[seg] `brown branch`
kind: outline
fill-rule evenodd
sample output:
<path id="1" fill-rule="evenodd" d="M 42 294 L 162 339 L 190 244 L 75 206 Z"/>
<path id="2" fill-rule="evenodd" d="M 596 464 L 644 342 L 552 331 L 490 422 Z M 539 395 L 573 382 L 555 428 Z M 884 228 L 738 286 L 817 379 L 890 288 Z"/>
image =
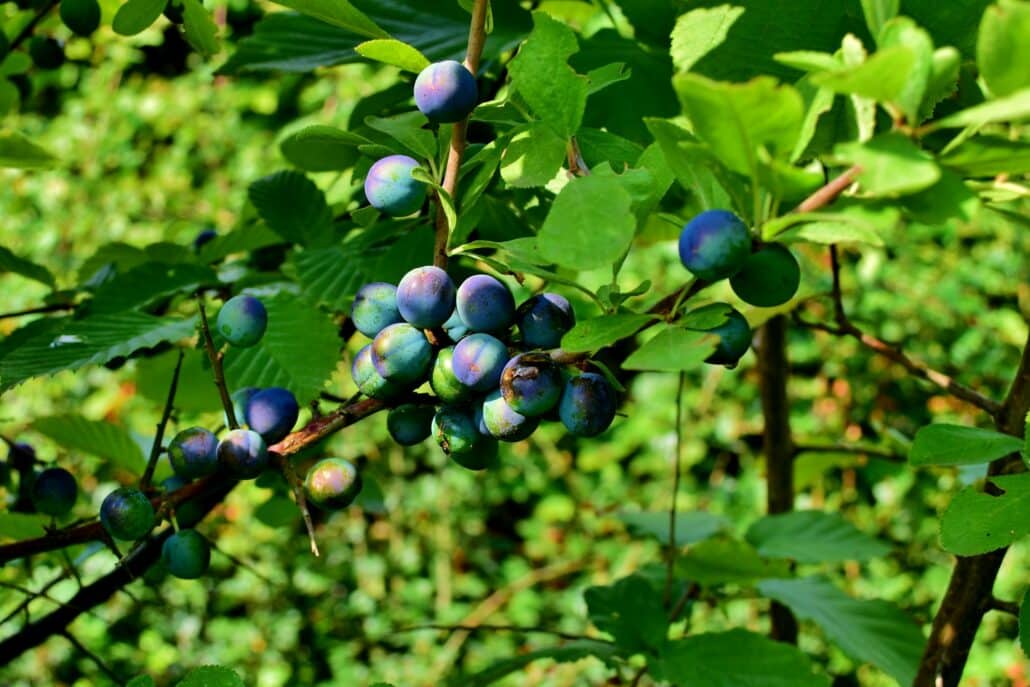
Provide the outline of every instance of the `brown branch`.
<path id="1" fill-rule="evenodd" d="M 162 416 L 158 424 L 147 465 L 140 482 L 140 489 L 145 491 L 150 485 L 162 447 L 164 433 L 170 418 L 174 404 L 179 379 L 184 356 L 183 350 L 179 348 L 177 361 L 173 374 Z"/>
<path id="2" fill-rule="evenodd" d="M 24 26 L 10 43 L 8 49 L 9 52 L 15 49 L 23 42 L 31 36 L 34 29 L 58 4 L 60 0 L 48 0 L 37 12 L 28 23 Z"/>
<path id="3" fill-rule="evenodd" d="M 450 195 L 456 211 L 458 202 L 456 193 L 459 173 L 466 144 L 467 118 L 453 125 L 451 141 L 442 184 L 442 188 Z M 489 0 L 474 0 L 470 25 L 468 44 L 464 65 L 474 76 L 478 72 L 480 60 L 486 37 L 485 26 Z M 435 234 L 433 264 L 441 268 L 446 268 L 448 257 L 448 245 L 450 230 L 442 201 L 438 199 L 438 204 L 435 222 Z"/>
<path id="4" fill-rule="evenodd" d="M 992 596 L 989 603 L 989 610 L 994 610 L 1018 617 L 1020 613 L 1020 605 L 1015 602 L 1002 600 Z"/>
<path id="5" fill-rule="evenodd" d="M 303 484 L 296 472 L 289 458 L 278 454 L 274 454 L 284 476 L 293 491 L 296 503 L 301 513 L 309 538 L 310 548 L 314 556 L 320 556 L 314 526 L 304 491 Z"/>
<path id="6" fill-rule="evenodd" d="M 861 166 L 855 165 L 814 192 L 797 206 L 793 212 L 802 213 L 816 211 L 830 204 L 851 185 L 862 171 Z"/>
<path id="7" fill-rule="evenodd" d="M 590 176 L 590 170 L 583 158 L 579 146 L 577 138 L 573 135 L 569 140 L 567 147 L 568 173 L 573 176 Z"/>
<path id="8" fill-rule="evenodd" d="M 110 679 L 118 683 L 124 682 L 124 677 L 120 676 L 104 663 L 104 661 L 86 647 L 76 638 L 69 632 L 65 631 L 60 633 L 66 639 L 81 653 L 87 657 Z"/>
<path id="9" fill-rule="evenodd" d="M 240 426 L 235 415 L 233 404 L 224 379 L 223 360 L 223 353 L 215 350 L 202 297 L 199 293 L 197 298 L 201 322 L 201 333 L 206 352 L 211 363 L 215 384 L 218 390 L 228 424 L 230 429 L 236 429 Z"/>

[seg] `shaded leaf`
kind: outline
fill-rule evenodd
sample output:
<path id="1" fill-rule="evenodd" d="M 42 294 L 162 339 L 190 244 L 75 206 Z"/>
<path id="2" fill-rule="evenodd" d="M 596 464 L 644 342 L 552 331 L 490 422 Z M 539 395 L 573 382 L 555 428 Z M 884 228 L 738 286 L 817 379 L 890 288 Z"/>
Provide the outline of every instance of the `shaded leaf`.
<path id="1" fill-rule="evenodd" d="M 675 538 L 677 545 L 683 546 L 700 542 L 728 529 L 730 521 L 723 516 L 701 511 L 690 511 L 676 513 L 676 533 Z M 664 544 L 669 541 L 669 513 L 656 511 L 621 511 L 617 516 L 635 534 L 651 536 Z"/>
<path id="2" fill-rule="evenodd" d="M 1019 438 L 980 428 L 946 424 L 931 424 L 918 429 L 909 451 L 909 462 L 915 466 L 932 465 L 963 465 L 985 463 L 1021 450 L 1022 442 Z"/>
<path id="3" fill-rule="evenodd" d="M 39 418 L 32 423 L 33 429 L 46 436 L 65 448 L 90 454 L 102 458 L 119 467 L 135 474 L 141 474 L 145 465 L 145 458 L 140 448 L 126 429 L 108 422 L 89 420 L 79 415 L 61 415 Z"/>
<path id="4" fill-rule="evenodd" d="M 1030 474 L 991 477 L 989 481 L 1003 492 L 999 496 L 980 491 L 975 487 L 967 487 L 956 495 L 941 517 L 941 543 L 944 549 L 957 555 L 968 556 L 981 554 L 1007 546 L 1030 533 Z"/>
<path id="5" fill-rule="evenodd" d="M 808 510 L 765 516 L 751 525 L 746 534 L 747 541 L 752 544 L 761 555 L 771 557 L 789 558 L 802 563 L 812 563 L 854 561 L 864 561 L 884 556 L 891 550 L 886 544 L 863 532 L 837 514 Z"/>

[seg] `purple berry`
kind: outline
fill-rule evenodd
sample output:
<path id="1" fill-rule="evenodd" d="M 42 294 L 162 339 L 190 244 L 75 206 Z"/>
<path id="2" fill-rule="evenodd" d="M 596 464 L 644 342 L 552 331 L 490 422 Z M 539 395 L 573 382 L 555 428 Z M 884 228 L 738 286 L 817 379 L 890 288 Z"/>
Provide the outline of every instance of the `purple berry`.
<path id="1" fill-rule="evenodd" d="M 698 278 L 708 281 L 715 281 L 732 276 L 740 270 L 751 252 L 751 238 L 747 226 L 734 213 L 724 210 L 707 210 L 697 215 L 686 224 L 679 238 L 679 253 L 683 265 Z"/>
<path id="2" fill-rule="evenodd" d="M 411 270 L 401 279 L 397 289 L 397 307 L 404 320 L 418 328 L 429 329 L 441 326 L 450 318 L 455 306 L 455 286 L 445 271 L 435 266 L 425 266 Z"/>
<path id="3" fill-rule="evenodd" d="M 558 406 L 559 418 L 571 434 L 582 437 L 592 437 L 604 432 L 610 425 L 614 418 L 617 407 L 616 393 L 607 380 L 601 374 L 587 372 L 567 380 Z"/>
<path id="4" fill-rule="evenodd" d="M 272 444 L 286 437 L 297 421 L 299 414 L 299 405 L 294 395 L 286 388 L 272 387 L 258 391 L 253 395 L 247 404 L 245 412 L 246 422 L 250 429 L 259 433 L 267 444 Z"/>
<path id="5" fill-rule="evenodd" d="M 508 352 L 504 343 L 489 334 L 477 333 L 466 337 L 455 345 L 452 363 L 454 373 L 459 382 L 476 391 L 489 392 L 497 387 L 504 367 L 508 360 Z"/>
<path id="6" fill-rule="evenodd" d="M 216 471 L 218 465 L 216 452 L 218 441 L 214 434 L 201 427 L 192 427 L 179 432 L 169 444 L 168 449 L 169 460 L 173 469 L 176 474 L 186 479 L 192 479 L 212 474 Z"/>
<path id="7" fill-rule="evenodd" d="M 446 60 L 429 65 L 417 76 L 414 86 L 414 96 L 417 107 L 430 121 L 438 123 L 455 123 L 465 119 L 475 108 L 478 98 L 478 90 L 475 78 L 462 64 L 452 60 Z"/>
<path id="8" fill-rule="evenodd" d="M 468 278 L 458 288 L 456 298 L 456 308 L 461 319 L 472 332 L 502 332 L 512 325 L 515 314 L 515 303 L 510 291 L 503 283 L 491 276 L 479 273 Z"/>
<path id="9" fill-rule="evenodd" d="M 543 293 L 534 296 L 524 302 L 517 310 L 517 325 L 522 336 L 523 344 L 526 348 L 541 348 L 545 349 L 558 347 L 564 334 L 573 328 L 575 321 L 574 310 L 567 299 L 557 293 Z"/>
<path id="10" fill-rule="evenodd" d="M 40 472 L 33 481 L 30 495 L 32 503 L 38 512 L 55 517 L 60 517 L 66 515 L 74 505 L 78 493 L 77 483 L 73 475 L 68 471 L 59 467 L 51 467 Z"/>
<path id="11" fill-rule="evenodd" d="M 515 356 L 504 367 L 500 381 L 500 392 L 509 406 L 520 414 L 534 417 L 546 414 L 556 405 L 560 398 L 564 384 L 564 380 L 559 368 L 546 353 L 530 352 Z"/>
<path id="12" fill-rule="evenodd" d="M 269 464 L 270 459 L 266 444 L 259 433 L 253 430 L 237 429 L 229 432 L 218 444 L 217 453 L 219 462 L 230 474 L 239 479 L 253 479 L 262 473 Z"/>
<path id="13" fill-rule="evenodd" d="M 323 510 L 338 510 L 349 506 L 361 491 L 362 485 L 361 477 L 354 465 L 347 461 L 339 458 L 327 458 L 321 460 L 309 469 L 304 482 L 304 488 L 307 499 Z"/>
<path id="14" fill-rule="evenodd" d="M 369 170 L 364 183 L 365 195 L 371 205 L 377 209 L 391 216 L 405 216 L 416 212 L 422 205 L 426 197 L 426 184 L 413 178 L 412 171 L 420 165 L 415 159 L 405 155 L 392 155 L 376 161 Z"/>

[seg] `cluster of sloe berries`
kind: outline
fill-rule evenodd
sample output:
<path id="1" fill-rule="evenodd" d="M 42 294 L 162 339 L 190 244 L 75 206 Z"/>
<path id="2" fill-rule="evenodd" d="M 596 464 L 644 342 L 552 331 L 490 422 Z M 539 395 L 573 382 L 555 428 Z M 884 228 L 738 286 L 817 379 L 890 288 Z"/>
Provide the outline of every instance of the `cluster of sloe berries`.
<path id="1" fill-rule="evenodd" d="M 478 91 L 474 76 L 461 64 L 452 60 L 448 60 L 431 64 L 421 71 L 414 84 L 414 97 L 417 108 L 433 123 L 454 123 L 464 120 L 477 105 Z M 419 162 L 410 156 L 397 154 L 382 158 L 373 164 L 366 177 L 364 187 L 366 198 L 373 207 L 391 216 L 405 216 L 414 213 L 422 206 L 427 194 L 426 184 L 412 177 L 412 171 L 419 166 Z"/>
<path id="2" fill-rule="evenodd" d="M 362 394 L 394 405 L 386 421 L 392 438 L 404 446 L 417 444 L 431 436 L 456 462 L 470 469 L 484 469 L 495 459 L 499 440 L 513 442 L 527 438 L 545 418 L 559 419 L 572 435 L 590 437 L 601 433 L 611 424 L 618 406 L 615 390 L 603 375 L 560 364 L 551 353 L 576 320 L 570 303 L 557 293 L 544 293 L 533 296 L 517 307 L 510 291 L 500 280 L 485 274 L 471 275 L 456 288 L 449 275 L 437 266 L 422 266 L 409 271 L 396 286 L 382 282 L 367 283 L 357 292 L 350 315 L 357 331 L 373 340 L 356 354 L 352 364 L 352 378 Z M 435 397 L 428 403 L 404 402 L 413 391 L 427 382 Z"/>
<path id="3" fill-rule="evenodd" d="M 728 279 L 735 294 L 744 302 L 759 307 L 776 307 L 789 301 L 797 292 L 800 282 L 800 267 L 795 257 L 784 245 L 769 242 L 755 248 L 748 228 L 738 216 L 728 210 L 708 210 L 698 214 L 684 226 L 679 239 L 679 255 L 684 266 L 698 278 L 710 282 Z M 708 331 L 719 336 L 718 347 L 707 362 L 733 366 L 747 350 L 752 339 L 750 327 L 742 314 L 726 304 L 712 304 L 725 310 L 727 318 L 724 323 Z"/>

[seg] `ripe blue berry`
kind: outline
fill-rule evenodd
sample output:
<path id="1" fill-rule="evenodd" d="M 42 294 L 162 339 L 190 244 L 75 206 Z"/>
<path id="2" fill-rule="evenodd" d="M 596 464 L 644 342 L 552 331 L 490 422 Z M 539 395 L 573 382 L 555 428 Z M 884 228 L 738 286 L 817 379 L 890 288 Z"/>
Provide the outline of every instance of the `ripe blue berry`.
<path id="1" fill-rule="evenodd" d="M 293 394 L 285 388 L 272 387 L 258 391 L 252 396 L 246 406 L 245 414 L 246 422 L 250 429 L 260 434 L 266 444 L 272 444 L 286 437 L 296 423 L 299 415 L 299 405 Z"/>
<path id="2" fill-rule="evenodd" d="M 77 484 L 73 475 L 67 470 L 57 467 L 53 467 L 42 470 L 34 479 L 31 491 L 31 500 L 36 510 L 47 515 L 58 517 L 66 515 L 74 505 L 77 495 Z"/>
<path id="3" fill-rule="evenodd" d="M 151 530 L 155 523 L 155 512 L 149 499 L 138 489 L 130 487 L 122 487 L 111 492 L 102 503 L 100 511 L 101 522 L 110 535 L 117 539 L 130 541 L 141 538 Z"/>
<path id="4" fill-rule="evenodd" d="M 456 309 L 461 319 L 472 332 L 502 332 L 510 327 L 515 317 L 515 303 L 510 291 L 503 283 L 491 276 L 479 273 L 464 280 L 456 292 Z"/>
<path id="5" fill-rule="evenodd" d="M 307 499 L 323 510 L 336 510 L 344 508 L 352 503 L 362 489 L 362 482 L 360 475 L 354 465 L 347 461 L 339 458 L 327 458 L 321 460 L 309 469 L 304 482 L 304 488 Z"/>
<path id="6" fill-rule="evenodd" d="M 397 307 L 404 320 L 418 328 L 429 329 L 441 326 L 450 318 L 455 306 L 455 286 L 445 271 L 434 266 L 424 266 L 409 271 L 400 281 L 397 288 Z"/>
<path id="7" fill-rule="evenodd" d="M 440 123 L 454 123 L 465 119 L 477 105 L 478 90 L 475 78 L 462 64 L 452 60 L 446 60 L 429 65 L 420 72 L 414 84 L 414 96 L 417 107 L 430 121 Z"/>
<path id="8" fill-rule="evenodd" d="M 230 474 L 239 479 L 252 479 L 261 474 L 269 464 L 270 460 L 266 445 L 260 434 L 253 430 L 237 429 L 229 431 L 219 443 L 217 450 L 218 461 Z"/>
<path id="9" fill-rule="evenodd" d="M 425 200 L 427 191 L 425 183 L 412 178 L 412 171 L 420 165 L 415 159 L 405 155 L 392 155 L 376 161 L 369 170 L 364 183 L 365 195 L 371 205 L 386 214 L 399 217 L 409 215 L 419 210 Z"/>
<path id="10" fill-rule="evenodd" d="M 244 294 L 232 298 L 224 304 L 218 314 L 216 325 L 218 332 L 231 344 L 238 347 L 249 347 L 254 345 L 262 338 L 267 326 L 267 313 L 262 303 L 255 297 Z"/>
<path id="11" fill-rule="evenodd" d="M 508 360 L 508 352 L 504 343 L 489 334 L 477 333 L 467 336 L 455 345 L 452 363 L 454 373 L 459 382 L 476 391 L 487 392 L 497 387 L 504 367 Z"/>
<path id="12" fill-rule="evenodd" d="M 365 285 L 360 288 L 355 296 L 351 311 L 351 318 L 356 329 L 369 338 L 373 338 L 386 326 L 404 321 L 397 307 L 396 293 L 398 289 L 391 284 L 380 282 L 374 282 Z"/>
<path id="13" fill-rule="evenodd" d="M 752 332 L 748 323 L 742 314 L 725 304 L 716 303 L 704 307 L 726 309 L 726 321 L 718 326 L 703 330 L 719 336 L 719 342 L 716 349 L 705 361 L 711 364 L 718 364 L 733 368 L 750 347 L 752 336 Z"/>
<path id="14" fill-rule="evenodd" d="M 193 529 L 182 529 L 167 538 L 162 546 L 162 560 L 165 566 L 173 576 L 183 579 L 195 579 L 201 577 L 206 571 L 210 562 L 210 548 L 207 540 Z"/>
<path id="15" fill-rule="evenodd" d="M 564 334 L 575 325 L 575 316 L 571 305 L 567 299 L 557 293 L 541 293 L 526 300 L 517 310 L 517 324 L 522 337 L 524 347 L 545 349 L 558 347 Z"/>
<path id="16" fill-rule="evenodd" d="M 218 441 L 214 434 L 202 427 L 192 427 L 178 433 L 169 444 L 168 449 L 169 459 L 174 472 L 185 479 L 192 479 L 212 474 L 216 471 L 218 464 L 216 452 Z"/>
<path id="17" fill-rule="evenodd" d="M 679 238 L 679 253 L 683 265 L 698 278 L 710 281 L 731 277 L 741 269 L 751 251 L 751 238 L 747 227 L 734 213 L 724 210 L 708 210 L 697 215 L 686 224 Z"/>
<path id="18" fill-rule="evenodd" d="M 616 393 L 609 383 L 601 374 L 587 372 L 570 378 L 566 383 L 558 406 L 559 418 L 571 434 L 581 437 L 592 437 L 604 432 L 610 425 L 614 418 L 617 407 Z"/>

